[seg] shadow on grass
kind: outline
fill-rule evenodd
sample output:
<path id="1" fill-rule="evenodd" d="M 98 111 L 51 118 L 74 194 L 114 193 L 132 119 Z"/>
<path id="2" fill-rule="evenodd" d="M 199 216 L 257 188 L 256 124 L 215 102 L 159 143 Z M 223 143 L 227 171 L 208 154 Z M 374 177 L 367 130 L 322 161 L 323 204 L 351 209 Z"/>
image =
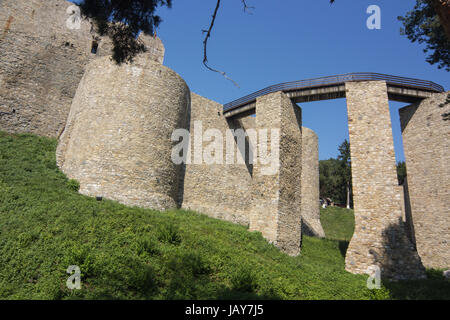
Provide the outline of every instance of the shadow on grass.
<path id="1" fill-rule="evenodd" d="M 403 300 L 417 299 L 424 300 L 450 300 L 450 281 L 445 279 L 442 274 L 442 270 L 433 270 L 431 269 L 426 271 L 427 275 L 427 279 L 422 280 L 392 281 L 383 281 L 383 285 L 390 291 L 390 295 L 392 299 Z"/>
<path id="2" fill-rule="evenodd" d="M 104 276 L 96 276 L 97 280 L 92 281 L 93 287 L 97 288 L 88 293 L 81 294 L 73 297 L 73 299 L 92 299 L 96 300 L 111 299 L 188 300 L 276 300 L 281 299 L 274 293 L 258 293 L 259 283 L 257 276 L 250 267 L 237 267 L 230 279 L 230 286 L 213 281 L 214 275 L 210 266 L 200 254 L 190 252 L 173 256 L 167 262 L 164 267 L 158 270 L 154 267 L 135 259 L 129 259 L 121 266 L 115 268 L 109 272 L 105 270 L 96 270 Z"/>
<path id="3" fill-rule="evenodd" d="M 219 292 L 218 293 L 215 299 L 220 300 L 281 300 L 281 298 L 275 295 L 259 295 L 254 292 L 245 292 L 239 291 L 235 289 L 231 289 L 227 288 Z"/>
<path id="4" fill-rule="evenodd" d="M 450 299 L 450 282 L 445 279 L 441 271 L 437 270 L 426 270 L 413 244 L 407 236 L 405 229 L 405 225 L 400 218 L 397 223 L 393 223 L 383 231 L 383 247 L 384 251 L 373 249 L 369 251 L 374 257 L 377 265 L 381 266 L 382 274 L 383 284 L 389 291 L 392 299 L 433 299 L 446 300 Z"/>
<path id="5" fill-rule="evenodd" d="M 229 279 L 231 286 L 227 286 L 222 283 L 214 283 L 211 278 L 214 277 L 209 266 L 200 255 L 194 254 L 181 256 L 182 259 L 168 264 L 172 271 L 168 273 L 169 277 L 166 288 L 162 294 L 165 299 L 179 299 L 188 300 L 192 299 L 221 300 L 258 300 L 279 299 L 274 293 L 263 294 L 258 293 L 259 282 L 256 274 L 252 268 L 245 264 L 238 267 L 231 273 Z"/>
<path id="6" fill-rule="evenodd" d="M 342 256 L 343 257 L 345 258 L 347 249 L 348 249 L 349 243 L 349 241 L 341 240 L 339 240 L 339 249 Z"/>

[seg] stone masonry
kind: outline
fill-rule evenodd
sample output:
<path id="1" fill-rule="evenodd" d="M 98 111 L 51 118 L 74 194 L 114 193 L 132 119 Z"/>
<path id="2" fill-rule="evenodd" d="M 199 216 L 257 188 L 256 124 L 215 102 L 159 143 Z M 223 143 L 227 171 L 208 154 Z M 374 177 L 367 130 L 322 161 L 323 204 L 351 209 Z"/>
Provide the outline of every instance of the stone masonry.
<path id="1" fill-rule="evenodd" d="M 226 120 L 222 114 L 222 105 L 192 93 L 191 98 L 190 132 L 191 136 L 191 162 L 186 167 L 182 191 L 182 208 L 201 212 L 217 218 L 245 225 L 249 224 L 248 212 L 251 205 L 251 175 L 245 163 L 237 163 L 237 157 L 242 157 L 233 139 L 231 146 L 234 150 L 234 162 L 226 165 L 226 131 L 234 128 Z M 195 150 L 194 140 L 204 136 L 206 131 L 211 129 L 219 130 L 223 138 L 222 163 L 207 164 L 201 159 L 196 161 L 195 154 L 200 155 L 211 142 L 201 139 L 199 150 Z M 237 120 L 242 124 L 245 120 Z M 252 122 L 248 118 L 245 122 Z"/>
<path id="2" fill-rule="evenodd" d="M 400 193 L 397 188 L 396 166 L 386 83 L 382 81 L 370 81 L 366 82 L 346 82 L 346 90 L 352 169 L 355 221 L 355 230 L 346 254 L 346 270 L 355 273 L 365 274 L 370 266 L 375 265 L 381 268 L 381 277 L 395 279 L 420 278 L 425 277 L 424 268 L 414 247 L 406 235 L 402 218 Z"/>
<path id="3" fill-rule="evenodd" d="M 65 0 L 2 0 L 0 6 L 0 129 L 10 132 L 29 132 L 45 136 L 58 137 L 64 128 L 75 92 L 89 62 L 98 57 L 111 55 L 112 43 L 108 37 L 99 37 L 96 33 L 91 31 L 92 26 L 89 20 L 81 19 L 79 29 L 69 29 L 65 23 L 71 18 L 73 3 Z M 163 64 L 164 47 L 158 38 L 140 37 L 148 49 L 147 56 Z"/>
<path id="4" fill-rule="evenodd" d="M 404 220 L 407 235 L 413 244 L 416 245 L 414 226 L 413 224 L 411 210 L 411 202 L 410 198 L 408 184 L 408 180 L 405 176 L 404 181 L 402 187 L 403 203 L 402 209 L 403 211 L 403 222 Z"/>
<path id="5" fill-rule="evenodd" d="M 57 137 L 63 130 L 75 92 L 83 75 L 86 64 L 95 57 L 110 54 L 111 46 L 107 40 L 98 41 L 97 54 L 91 53 L 94 35 L 90 33 L 91 25 L 87 20 L 81 20 L 81 28 L 72 30 L 65 25 L 70 16 L 66 11 L 73 3 L 62 0 L 30 0 L 26 1 L 10 0 L 2 0 L 0 6 L 0 129 L 11 132 L 29 132 L 46 136 Z"/>
<path id="6" fill-rule="evenodd" d="M 108 57 L 99 58 L 89 64 L 76 93 L 65 130 L 61 137 L 57 152 L 58 165 L 71 178 L 77 179 L 81 186 L 80 193 L 92 196 L 101 196 L 127 204 L 162 210 L 176 208 L 178 201 L 178 184 L 181 167 L 172 163 L 171 154 L 173 146 L 171 135 L 174 130 L 185 126 L 190 100 L 190 91 L 183 79 L 173 71 L 157 62 L 153 61 L 144 53 L 135 58 L 133 64 L 123 64 L 119 66 Z"/>
<path id="7" fill-rule="evenodd" d="M 417 250 L 424 265 L 429 268 L 446 269 L 450 268 L 450 216 L 449 211 L 450 189 L 450 121 L 448 116 L 450 112 L 450 104 L 445 102 L 450 93 L 435 94 L 431 97 L 420 102 L 406 107 L 399 110 L 401 122 L 404 149 L 407 166 L 408 183 L 407 185 L 410 199 L 411 215 Z"/>
<path id="8" fill-rule="evenodd" d="M 225 154 L 227 145 L 225 140 L 223 147 L 223 163 L 217 164 L 195 163 L 195 139 L 197 134 L 204 135 L 209 129 L 218 129 L 225 139 L 227 130 L 240 130 L 257 129 L 255 120 L 259 118 L 259 128 L 281 128 L 265 113 L 270 109 L 263 104 L 257 112 L 257 116 L 245 116 L 226 120 L 222 114 L 222 105 L 192 93 L 191 94 L 191 105 L 190 122 L 191 144 L 190 163 L 186 165 L 186 170 L 183 178 L 181 200 L 183 208 L 205 213 L 213 217 L 249 226 L 253 230 L 261 231 L 265 235 L 273 233 L 278 233 L 270 239 L 281 239 L 280 232 L 294 233 L 294 243 L 299 244 L 300 234 L 297 229 L 291 230 L 286 229 L 272 230 L 264 225 L 271 219 L 266 220 L 266 216 L 276 214 L 277 220 L 281 207 L 290 212 L 285 203 L 277 199 L 275 206 L 268 211 L 267 207 L 268 203 L 267 198 L 261 199 L 261 195 L 252 191 L 256 180 L 268 180 L 268 188 L 271 178 L 260 174 L 258 166 L 249 165 L 249 156 L 243 159 L 244 152 L 251 155 L 255 150 L 255 141 L 250 141 L 245 151 L 238 150 L 233 140 L 232 144 L 234 159 L 233 164 L 228 164 Z M 294 128 L 285 138 L 283 146 L 285 154 L 291 150 L 287 143 L 294 143 L 296 138 L 299 145 L 298 136 L 303 132 L 302 157 L 302 165 L 307 166 L 307 171 L 302 170 L 302 175 L 299 181 L 292 181 L 293 188 L 301 189 L 301 212 L 296 207 L 293 213 L 302 214 L 303 222 L 307 223 L 306 234 L 323 237 L 324 233 L 320 223 L 320 218 L 318 201 L 319 197 L 318 162 L 318 141 L 317 136 L 311 129 L 303 128 L 302 132 L 297 128 L 302 122 L 296 122 Z M 276 103 L 287 103 L 287 99 L 273 101 L 273 108 L 277 110 L 284 110 L 285 106 Z M 274 190 L 280 186 L 289 183 L 283 180 L 277 175 L 272 178 L 277 182 Z M 294 110 L 300 120 L 300 109 L 294 105 L 287 104 L 288 108 Z M 202 152 L 210 142 L 202 140 L 201 147 L 197 154 Z M 287 179 L 290 175 L 285 173 L 282 178 Z M 291 120 L 283 118 L 283 123 L 287 123 Z M 285 191 L 286 199 L 290 195 Z M 239 157 L 242 162 L 236 163 Z M 280 153 L 279 159 L 284 159 Z M 251 217 L 248 212 L 253 212 Z M 299 252 L 294 249 L 294 254 Z M 300 164 L 295 161 L 296 166 Z"/>
<path id="9" fill-rule="evenodd" d="M 319 184 L 319 163 L 318 138 L 314 131 L 308 128 L 302 127 L 302 164 L 301 187 L 301 204 L 302 226 L 302 233 L 311 236 L 324 237 L 325 235 L 320 220 L 320 209 L 318 201 L 320 195 Z"/>
<path id="10" fill-rule="evenodd" d="M 276 166 L 276 173 L 269 172 L 265 161 L 266 155 L 259 139 L 257 159 L 253 171 L 253 205 L 250 215 L 250 230 L 260 231 L 264 237 L 290 255 L 297 255 L 300 251 L 301 229 L 301 198 L 302 146 L 301 111 L 283 92 L 276 92 L 258 98 L 256 104 L 256 129 L 270 128 L 268 133 L 269 141 L 267 146 L 268 154 L 275 151 L 276 145 L 272 146 L 272 137 L 271 132 L 275 129 L 279 129 L 279 162 Z"/>

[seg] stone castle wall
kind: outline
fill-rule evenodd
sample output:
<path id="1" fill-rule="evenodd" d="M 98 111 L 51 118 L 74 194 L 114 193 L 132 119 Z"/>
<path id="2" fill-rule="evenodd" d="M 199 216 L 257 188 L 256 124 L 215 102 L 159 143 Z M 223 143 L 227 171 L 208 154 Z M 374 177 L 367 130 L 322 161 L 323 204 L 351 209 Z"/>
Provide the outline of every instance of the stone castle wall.
<path id="1" fill-rule="evenodd" d="M 91 53 L 93 38 L 90 32 L 91 26 L 88 21 L 82 19 L 80 29 L 74 30 L 67 28 L 66 22 L 70 15 L 65 11 L 74 3 L 62 0 L 31 0 L 27 1 L 2 0 L 0 6 L 0 129 L 11 132 L 29 132 L 46 136 L 57 137 L 64 127 L 76 89 L 83 75 L 86 64 L 95 57 L 109 54 L 111 47 L 107 41 L 100 41 L 97 54 Z"/>
<path id="2" fill-rule="evenodd" d="M 257 105 L 256 116 L 248 116 L 226 119 L 222 114 L 222 105 L 192 93 L 191 97 L 190 128 L 191 147 L 190 162 L 186 167 L 182 185 L 182 208 L 198 211 L 213 217 L 250 226 L 251 230 L 260 231 L 270 241 L 292 255 L 298 254 L 300 250 L 301 228 L 302 223 L 300 216 L 304 213 L 303 220 L 308 222 L 309 230 L 313 231 L 309 235 L 324 236 L 320 221 L 319 205 L 318 156 L 318 138 L 312 130 L 301 127 L 301 110 L 282 93 L 278 93 L 259 98 Z M 271 129 L 279 129 L 281 134 L 278 172 L 274 174 L 263 174 L 262 170 L 268 170 L 269 164 L 260 165 L 261 155 L 253 153 L 261 151 L 260 141 L 255 141 L 253 137 L 248 137 L 244 150 L 239 150 L 235 139 L 229 144 L 226 139 L 228 130 L 249 130 L 268 129 L 269 138 Z M 203 159 L 195 160 L 195 154 L 200 154 L 212 142 L 203 140 L 201 144 L 195 144 L 195 139 L 199 139 L 198 134 L 203 135 L 210 129 L 218 129 L 223 139 L 222 164 L 206 164 Z M 232 163 L 227 163 L 226 148 L 234 149 Z M 256 164 L 248 163 L 253 154 Z M 309 171 L 302 174 L 303 163 Z M 271 152 L 269 140 L 267 152 Z"/>
<path id="3" fill-rule="evenodd" d="M 95 33 L 89 20 L 81 18 L 79 29 L 71 29 L 65 24 L 73 15 L 69 7 L 74 7 L 74 3 L 63 0 L 2 0 L 0 6 L 0 130 L 11 132 L 28 132 L 51 137 L 58 137 L 64 128 L 76 90 L 88 63 L 96 58 L 111 55 L 112 43 L 108 37 L 100 37 Z M 159 39 L 145 36 L 139 37 L 149 51 L 146 56 L 162 64 L 164 55 L 164 47 Z M 96 46 L 95 54 L 91 51 Z"/>
<path id="4" fill-rule="evenodd" d="M 320 208 L 318 200 L 320 196 L 319 175 L 319 163 L 318 138 L 314 131 L 308 128 L 302 127 L 302 165 L 301 188 L 301 199 L 302 231 L 305 235 L 323 237 L 325 236 L 320 220 Z"/>
<path id="5" fill-rule="evenodd" d="M 400 115 L 404 149 L 407 168 L 408 186 L 412 221 L 415 235 L 416 247 L 424 265 L 430 268 L 450 268 L 450 216 L 449 211 L 450 189 L 450 121 L 445 115 L 450 113 L 450 104 L 443 104 L 450 93 L 446 93 L 435 94 L 431 97 L 420 102 L 399 110 Z"/>
<path id="6" fill-rule="evenodd" d="M 222 114 L 223 105 L 191 93 L 191 113 L 190 122 L 191 144 L 191 163 L 186 165 L 182 196 L 182 208 L 193 210 L 204 213 L 210 216 L 245 225 L 249 223 L 248 213 L 251 203 L 251 175 L 245 163 L 239 164 L 236 159 L 241 156 L 233 139 L 231 146 L 234 150 L 235 157 L 234 164 L 225 164 L 226 146 L 226 130 L 233 129 L 233 124 L 228 122 Z M 199 148 L 195 151 L 194 140 L 196 135 L 203 136 L 208 129 L 218 129 L 224 139 L 222 154 L 223 164 L 206 164 L 203 159 L 195 160 L 195 154 L 200 155 L 211 142 L 207 141 L 198 144 Z M 241 125 L 251 125 L 251 119 L 240 119 Z"/>
<path id="7" fill-rule="evenodd" d="M 135 58 L 133 64 L 118 65 L 108 57 L 99 58 L 89 64 L 79 86 L 72 105 L 67 125 L 61 137 L 57 152 L 57 163 L 69 177 L 79 180 L 81 187 L 79 192 L 92 196 L 101 196 L 127 204 L 163 210 L 177 207 L 180 166 L 174 164 L 171 159 L 172 147 L 171 137 L 173 130 L 186 127 L 186 117 L 190 101 L 190 91 L 183 79 L 173 71 L 157 62 L 152 61 L 145 53 Z"/>
<path id="8" fill-rule="evenodd" d="M 191 163 L 187 165 L 183 183 L 182 208 L 199 211 L 214 217 L 237 223 L 249 225 L 251 230 L 259 231 L 269 240 L 290 254 L 295 255 L 300 252 L 301 226 L 301 216 L 304 211 L 303 221 L 307 221 L 312 235 L 324 236 L 320 221 L 319 207 L 318 154 L 318 138 L 312 130 L 301 127 L 301 110 L 286 97 L 284 93 L 279 92 L 258 99 L 257 103 L 256 116 L 247 116 L 227 119 L 222 116 L 223 105 L 191 93 L 190 131 L 191 135 Z M 275 174 L 263 174 L 263 170 L 268 170 L 269 164 L 260 165 L 261 155 L 254 152 L 261 149 L 260 141 L 255 141 L 253 137 L 248 137 L 245 150 L 239 150 L 234 139 L 229 146 L 226 137 L 226 131 L 240 129 L 246 131 L 250 129 L 268 129 L 269 138 L 271 129 L 279 129 L 281 134 L 279 160 Z M 195 140 L 200 128 L 200 135 L 211 129 L 218 129 L 223 137 L 223 164 L 195 164 Z M 227 164 L 226 148 L 234 148 L 233 164 Z M 201 153 L 210 142 L 203 141 L 196 153 Z M 302 164 L 310 171 L 302 175 Z M 254 155 L 256 163 L 248 163 L 251 156 Z M 268 148 L 269 155 L 271 143 L 269 139 Z M 301 201 L 305 196 L 305 203 Z M 236 163 L 239 158 L 240 163 Z"/>
<path id="9" fill-rule="evenodd" d="M 256 117 L 250 116 L 228 120 L 222 114 L 222 105 L 190 93 L 185 83 L 172 71 L 163 67 L 164 47 L 158 39 L 141 37 L 148 51 L 130 65 L 116 66 L 109 58 L 112 46 L 108 39 L 100 39 L 96 54 L 91 52 L 95 35 L 91 33 L 91 23 L 82 19 L 80 29 L 71 30 L 65 25 L 70 13 L 66 10 L 74 4 L 63 0 L 43 0 L 19 1 L 6 0 L 1 2 L 0 25 L 3 29 L 0 38 L 0 129 L 12 132 L 27 132 L 54 137 L 60 136 L 57 153 L 57 163 L 67 175 L 80 181 L 80 193 L 117 200 L 125 204 L 164 209 L 179 206 L 205 213 L 214 217 L 246 225 L 250 224 L 254 195 L 253 166 L 248 159 L 254 147 L 247 137 L 245 150 L 238 150 L 236 142 L 232 143 L 235 153 L 233 164 L 196 164 L 192 148 L 193 162 L 184 166 L 174 165 L 170 158 L 172 146 L 171 135 L 174 129 L 187 128 L 195 135 L 195 121 L 202 121 L 201 135 L 209 129 L 218 129 L 226 138 L 228 129 L 245 129 L 256 128 Z M 292 217 L 288 202 L 292 192 L 286 185 L 288 180 L 300 187 L 300 171 L 294 173 L 286 169 L 277 176 L 277 186 L 282 188 L 276 209 L 277 218 L 283 219 L 283 226 L 273 232 L 277 233 L 276 242 L 289 249 L 291 238 L 290 219 L 298 220 L 301 211 L 299 189 L 295 191 L 297 200 Z M 299 252 L 299 223 L 294 228 L 294 249 L 290 252 Z M 288 155 L 289 139 L 284 139 L 284 153 Z M 301 141 L 297 141 L 296 155 L 301 154 Z M 293 155 L 289 161 L 293 163 L 298 160 Z M 204 148 L 209 144 L 205 140 L 200 147 Z M 292 105 L 284 98 L 285 103 L 292 109 Z M 282 123 L 291 123 L 285 118 Z M 224 157 L 227 146 L 224 142 Z"/>

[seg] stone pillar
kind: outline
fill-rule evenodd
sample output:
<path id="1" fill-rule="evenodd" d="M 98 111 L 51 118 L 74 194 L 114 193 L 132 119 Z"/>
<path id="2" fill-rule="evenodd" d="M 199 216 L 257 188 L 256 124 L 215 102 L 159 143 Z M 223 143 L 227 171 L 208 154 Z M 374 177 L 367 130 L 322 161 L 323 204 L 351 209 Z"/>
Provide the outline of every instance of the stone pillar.
<path id="1" fill-rule="evenodd" d="M 397 189 L 398 183 L 396 173 L 396 165 L 386 83 L 382 81 L 369 81 L 365 82 L 346 82 L 346 90 L 352 169 L 352 175 L 355 217 L 355 230 L 346 254 L 346 270 L 353 273 L 363 274 L 367 272 L 368 267 L 374 265 L 380 267 L 382 278 L 401 279 L 421 278 L 425 277 L 424 269 L 417 253 L 406 235 L 402 217 L 400 194 Z"/>
<path id="2" fill-rule="evenodd" d="M 256 128 L 259 133 L 258 139 L 256 160 L 253 169 L 253 204 L 250 216 L 250 230 L 261 232 L 263 236 L 289 255 L 296 255 L 300 254 L 301 228 L 301 190 L 302 152 L 301 109 L 297 106 L 282 92 L 277 92 L 257 98 L 256 107 Z M 267 144 L 262 140 L 264 129 L 267 129 L 269 138 Z M 275 158 L 265 156 L 266 146 L 269 154 L 279 151 Z M 279 132 L 279 139 L 271 137 L 274 132 Z"/>
<path id="3" fill-rule="evenodd" d="M 399 110 L 402 130 L 403 142 L 407 167 L 408 183 L 411 211 L 416 246 L 423 263 L 426 267 L 440 269 L 450 268 L 450 216 L 449 212 L 450 186 L 450 104 L 445 104 L 450 92 L 435 95 L 418 103 Z"/>
<path id="4" fill-rule="evenodd" d="M 320 220 L 320 212 L 319 197 L 320 193 L 319 186 L 319 165 L 318 142 L 318 138 L 314 131 L 308 128 L 302 127 L 302 166 L 301 189 L 301 195 L 302 205 L 301 209 L 302 221 L 302 233 L 311 236 L 324 237 L 325 235 Z"/>

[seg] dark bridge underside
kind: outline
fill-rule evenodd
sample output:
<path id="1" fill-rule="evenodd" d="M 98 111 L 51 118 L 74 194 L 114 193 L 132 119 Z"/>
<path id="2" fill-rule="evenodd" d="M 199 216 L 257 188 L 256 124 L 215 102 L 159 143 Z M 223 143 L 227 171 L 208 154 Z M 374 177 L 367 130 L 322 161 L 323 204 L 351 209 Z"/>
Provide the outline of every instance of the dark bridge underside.
<path id="1" fill-rule="evenodd" d="M 342 75 L 333 76 L 283 83 L 268 87 L 224 105 L 223 112 L 226 117 L 231 117 L 239 114 L 240 116 L 248 114 L 254 113 L 256 106 L 256 98 L 271 93 L 281 91 L 285 92 L 295 103 L 334 99 L 345 98 L 345 83 L 353 81 L 386 81 L 389 100 L 411 103 L 421 100 L 428 97 L 433 93 L 444 92 L 444 88 L 434 82 L 416 79 L 373 73 L 351 73 Z"/>

